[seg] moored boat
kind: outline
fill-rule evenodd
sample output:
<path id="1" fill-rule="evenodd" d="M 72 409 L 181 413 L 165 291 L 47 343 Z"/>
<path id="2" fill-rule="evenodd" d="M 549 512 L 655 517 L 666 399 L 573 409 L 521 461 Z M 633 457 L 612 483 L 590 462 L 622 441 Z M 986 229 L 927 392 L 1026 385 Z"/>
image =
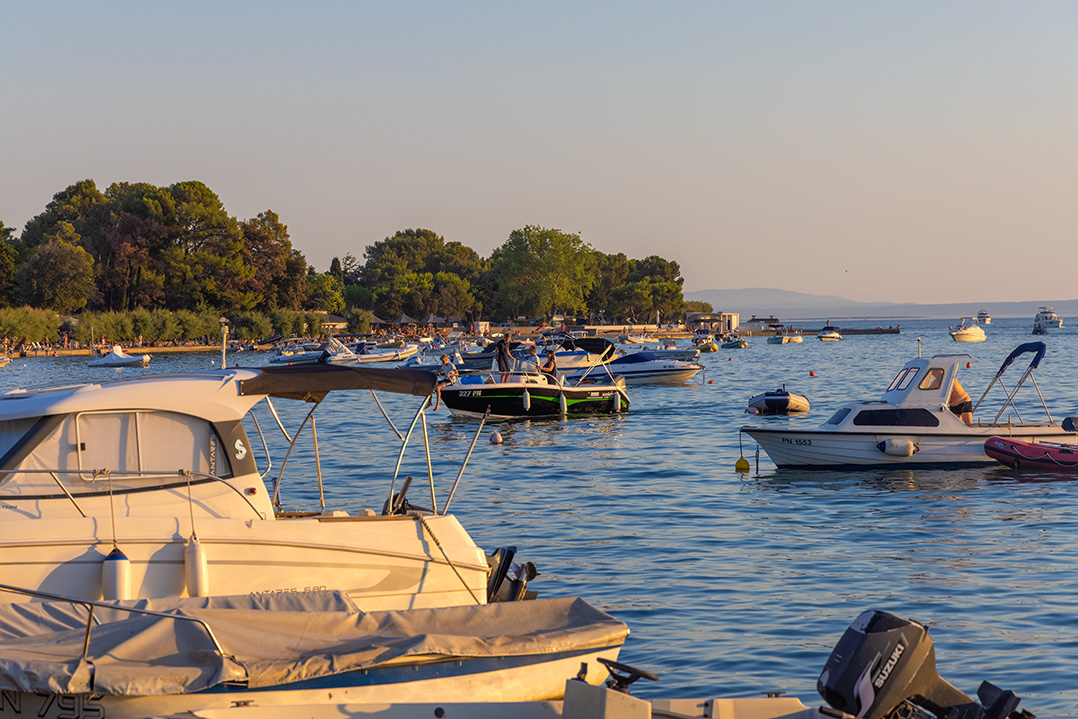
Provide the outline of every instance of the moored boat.
<path id="1" fill-rule="evenodd" d="M 1027 442 L 1008 437 L 994 436 L 985 441 L 984 450 L 986 455 L 1010 467 L 1018 469 L 1032 469 L 1056 471 L 1078 472 L 1078 447 L 1045 441 Z"/>
<path id="2" fill-rule="evenodd" d="M 978 311 L 977 315 L 976 320 L 978 324 L 983 324 L 987 325 L 991 324 L 992 319 L 988 311 L 984 309 Z"/>
<path id="3" fill-rule="evenodd" d="M 571 676 L 598 685 L 608 674 L 599 660 L 614 661 L 629 632 L 626 625 L 578 598 L 550 599 L 524 603 L 363 612 L 341 592 L 312 592 L 163 600 L 119 605 L 93 603 L 89 620 L 84 605 L 53 596 L 39 597 L 40 603 L 0 606 L 0 649 L 4 655 L 0 675 L 5 701 L 0 706 L 0 717 L 21 716 L 20 708 L 33 709 L 33 716 L 62 717 L 71 698 L 80 711 L 70 716 L 130 719 L 170 716 L 199 716 L 246 707 L 257 717 L 276 710 L 283 716 L 305 716 L 316 707 L 431 702 L 533 702 L 561 699 Z"/>
<path id="4" fill-rule="evenodd" d="M 149 364 L 151 356 L 147 354 L 141 355 L 132 355 L 124 351 L 121 345 L 114 345 L 108 353 L 97 355 L 86 363 L 88 367 L 108 367 L 112 368 L 121 367 L 138 366 L 143 367 Z"/>
<path id="5" fill-rule="evenodd" d="M 629 398 L 621 381 L 592 384 L 577 384 L 566 379 L 538 373 L 513 373 L 507 382 L 494 381 L 499 375 L 486 378 L 482 376 L 464 376 L 454 383 L 440 388 L 441 400 L 452 414 L 465 417 L 511 419 L 592 414 L 614 414 L 627 411 L 629 407 Z"/>
<path id="6" fill-rule="evenodd" d="M 1078 444 L 1078 434 L 1069 420 L 1057 425 L 1041 399 L 1047 420 L 1039 422 L 1023 421 L 1014 404 L 1015 396 L 1039 364 L 1046 350 L 1043 342 L 1022 344 L 1008 356 L 971 411 L 977 412 L 997 382 L 1005 396 L 997 412 L 987 421 L 980 420 L 967 424 L 957 417 L 953 391 L 961 386 L 956 379 L 960 367 L 973 359 L 967 355 L 942 355 L 912 360 L 903 367 L 878 401 L 850 403 L 839 408 L 826 422 L 814 429 L 742 426 L 741 431 L 751 436 L 778 467 L 815 467 L 852 468 L 868 466 L 936 466 L 983 465 L 994 461 L 984 453 L 984 441 L 993 435 L 1000 435 L 1027 441 L 1050 441 L 1073 445 Z M 1035 356 L 1011 390 L 1005 389 L 1000 379 L 1016 358 L 1028 352 Z M 1010 421 L 1011 412 L 1019 417 L 1017 422 Z M 1004 413 L 1008 411 L 1008 421 L 1000 421 Z"/>
<path id="7" fill-rule="evenodd" d="M 721 348 L 726 349 L 744 349 L 749 347 L 748 339 L 738 336 L 735 332 L 722 336 Z"/>
<path id="8" fill-rule="evenodd" d="M 693 362 L 665 359 L 660 358 L 648 351 L 641 351 L 620 357 L 600 366 L 586 370 L 578 370 L 566 373 L 565 377 L 567 382 L 578 383 L 582 381 L 601 382 L 610 379 L 623 379 L 627 385 L 650 384 L 683 384 L 704 370 L 703 365 Z"/>
<path id="9" fill-rule="evenodd" d="M 778 344 L 799 343 L 803 342 L 803 337 L 799 330 L 790 327 L 786 327 L 779 325 L 774 328 L 774 334 L 767 338 L 767 344 Z"/>
<path id="10" fill-rule="evenodd" d="M 343 590 L 364 609 L 393 609 L 485 602 L 513 584 L 502 573 L 497 590 L 490 583 L 492 562 L 444 505 L 437 507 L 432 476 L 430 509 L 409 505 L 396 470 L 385 472 L 389 485 L 371 509 L 334 510 L 292 511 L 283 506 L 289 491 L 321 498 L 323 485 L 313 413 L 329 393 L 364 390 L 413 395 L 421 399 L 407 434 L 399 433 L 401 457 L 424 420 L 423 408 L 435 387 L 434 375 L 426 371 L 315 364 L 295 367 L 238 368 L 180 375 L 159 375 L 38 390 L 16 390 L 0 396 L 0 419 L 9 430 L 0 491 L 0 570 L 9 584 L 81 598 L 133 599 L 295 591 L 315 587 Z M 290 407 L 299 426 L 288 432 L 272 400 L 301 400 L 304 408 Z M 264 434 L 257 415 L 281 430 L 282 440 Z M 317 488 L 291 486 L 296 474 L 318 480 Z M 301 453 L 309 458 L 312 445 L 314 466 L 296 459 Z M 272 486 L 263 480 L 275 468 Z M 518 585 L 511 599 L 525 595 Z M 420 450 L 430 456 L 425 439 Z M 394 457 L 383 458 L 392 469 Z"/>
<path id="11" fill-rule="evenodd" d="M 809 411 L 810 405 L 808 398 L 802 395 L 790 392 L 784 386 L 778 390 L 761 393 L 750 398 L 745 413 L 761 415 L 783 415 L 804 413 Z"/>
<path id="12" fill-rule="evenodd" d="M 821 329 L 817 336 L 818 340 L 831 342 L 844 340 L 837 327 L 833 326 L 829 323 Z"/>
<path id="13" fill-rule="evenodd" d="M 1053 307 L 1047 306 L 1040 306 L 1033 320 L 1035 324 L 1039 324 L 1046 328 L 1062 328 L 1063 324 L 1062 320 L 1055 312 Z"/>
<path id="14" fill-rule="evenodd" d="M 702 351 L 705 351 L 702 346 L 697 346 L 685 348 L 678 348 L 675 339 L 667 339 L 663 341 L 658 349 L 650 349 L 646 351 L 658 358 L 665 359 L 687 361 L 692 362 L 698 359 Z M 559 367 L 562 366 L 559 360 Z"/>
<path id="15" fill-rule="evenodd" d="M 840 717 L 947 719 L 1036 719 L 1032 713 L 1017 710 L 1021 697 L 985 681 L 971 697 L 940 676 L 928 626 L 884 611 L 863 611 L 837 640 L 817 680 L 817 690 L 827 705 L 813 708 L 779 691 L 756 697 L 636 698 L 629 689 L 637 679 L 660 680 L 655 674 L 613 661 L 628 632 L 625 625 L 580 600 L 548 600 L 529 606 L 485 606 L 362 614 L 322 592 L 287 596 L 223 598 L 218 602 L 184 600 L 143 606 L 92 605 L 75 608 L 55 597 L 17 612 L 0 606 L 0 691 L 0 717 L 105 717 L 120 719 L 179 716 L 209 719 L 383 717 L 387 719 L 426 719 L 433 717 L 561 719 L 833 719 Z"/>
<path id="16" fill-rule="evenodd" d="M 959 324 L 948 328 L 950 336 L 954 341 L 961 342 L 981 342 L 986 340 L 986 334 L 984 330 L 969 317 L 964 317 L 959 319 Z"/>

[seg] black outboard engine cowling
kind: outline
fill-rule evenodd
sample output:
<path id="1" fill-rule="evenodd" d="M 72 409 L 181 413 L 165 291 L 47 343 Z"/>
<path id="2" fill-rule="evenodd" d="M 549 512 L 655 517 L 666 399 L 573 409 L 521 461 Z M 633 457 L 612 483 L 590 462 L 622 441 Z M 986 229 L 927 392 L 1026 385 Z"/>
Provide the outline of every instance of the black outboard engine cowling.
<path id="1" fill-rule="evenodd" d="M 1006 719 L 1010 717 L 1033 717 L 1026 712 L 1012 713 L 1020 699 L 1012 692 L 1003 692 L 985 681 L 978 692 L 983 705 L 957 689 L 938 675 L 936 667 L 933 643 L 924 625 L 877 610 L 862 612 L 845 632 L 832 652 L 818 680 L 817 689 L 828 705 L 848 714 L 867 719 L 894 719 L 911 716 L 909 703 L 915 705 L 942 719 Z"/>

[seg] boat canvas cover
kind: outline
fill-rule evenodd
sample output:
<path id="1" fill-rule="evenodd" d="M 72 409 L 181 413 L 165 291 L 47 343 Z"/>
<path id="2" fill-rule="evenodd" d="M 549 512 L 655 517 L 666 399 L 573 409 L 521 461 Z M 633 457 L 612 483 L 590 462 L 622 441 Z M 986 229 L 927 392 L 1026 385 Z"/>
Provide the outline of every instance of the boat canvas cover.
<path id="1" fill-rule="evenodd" d="M 417 610 L 361 613 L 344 594 L 333 592 L 304 593 L 210 598 L 142 600 L 117 604 L 201 619 L 211 628 L 225 655 L 220 654 L 204 628 L 195 622 L 97 607 L 94 614 L 102 620 L 92 631 L 87 660 L 82 657 L 88 611 L 80 605 L 54 601 L 0 605 L 0 689 L 19 692 L 145 696 L 191 693 L 229 682 L 260 689 L 358 670 L 505 656 L 541 656 L 559 652 L 594 650 L 621 645 L 628 634 L 627 626 L 577 597 Z"/>
<path id="2" fill-rule="evenodd" d="M 240 380 L 240 395 L 267 395 L 275 397 L 313 401 L 321 401 L 328 392 L 342 390 L 368 390 L 424 396 L 430 396 L 436 385 L 436 375 L 425 370 L 397 368 L 376 368 L 318 364 L 304 366 L 259 368 L 257 377 Z"/>

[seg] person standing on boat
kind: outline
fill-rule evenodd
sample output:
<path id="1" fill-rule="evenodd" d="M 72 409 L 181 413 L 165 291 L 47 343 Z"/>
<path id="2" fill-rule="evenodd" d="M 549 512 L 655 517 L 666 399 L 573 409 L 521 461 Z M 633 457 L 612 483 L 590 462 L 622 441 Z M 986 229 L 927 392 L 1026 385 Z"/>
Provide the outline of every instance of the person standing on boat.
<path id="1" fill-rule="evenodd" d="M 495 345 L 495 357 L 501 376 L 501 382 L 505 383 L 509 381 L 511 373 L 513 360 L 509 351 L 509 339 L 511 335 L 508 334 L 499 338 Z"/>
<path id="2" fill-rule="evenodd" d="M 970 395 L 968 393 L 956 378 L 951 391 L 948 402 L 950 410 L 966 424 L 968 425 L 972 424 L 972 404 Z"/>
<path id="3" fill-rule="evenodd" d="M 440 391 L 442 387 L 453 383 L 459 378 L 459 374 L 456 368 L 449 359 L 448 355 L 442 354 L 440 360 L 441 363 L 437 373 L 437 381 L 435 391 L 436 398 L 435 402 L 434 411 L 437 411 L 440 405 Z"/>

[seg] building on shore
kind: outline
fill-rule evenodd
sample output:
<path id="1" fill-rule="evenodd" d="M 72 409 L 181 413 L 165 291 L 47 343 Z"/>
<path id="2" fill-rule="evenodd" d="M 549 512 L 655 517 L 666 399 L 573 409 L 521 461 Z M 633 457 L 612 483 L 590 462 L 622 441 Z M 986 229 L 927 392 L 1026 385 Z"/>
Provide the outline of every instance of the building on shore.
<path id="1" fill-rule="evenodd" d="M 739 313 L 716 313 L 688 313 L 686 317 L 687 329 L 694 331 L 700 329 L 719 334 L 736 331 L 739 326 Z"/>

